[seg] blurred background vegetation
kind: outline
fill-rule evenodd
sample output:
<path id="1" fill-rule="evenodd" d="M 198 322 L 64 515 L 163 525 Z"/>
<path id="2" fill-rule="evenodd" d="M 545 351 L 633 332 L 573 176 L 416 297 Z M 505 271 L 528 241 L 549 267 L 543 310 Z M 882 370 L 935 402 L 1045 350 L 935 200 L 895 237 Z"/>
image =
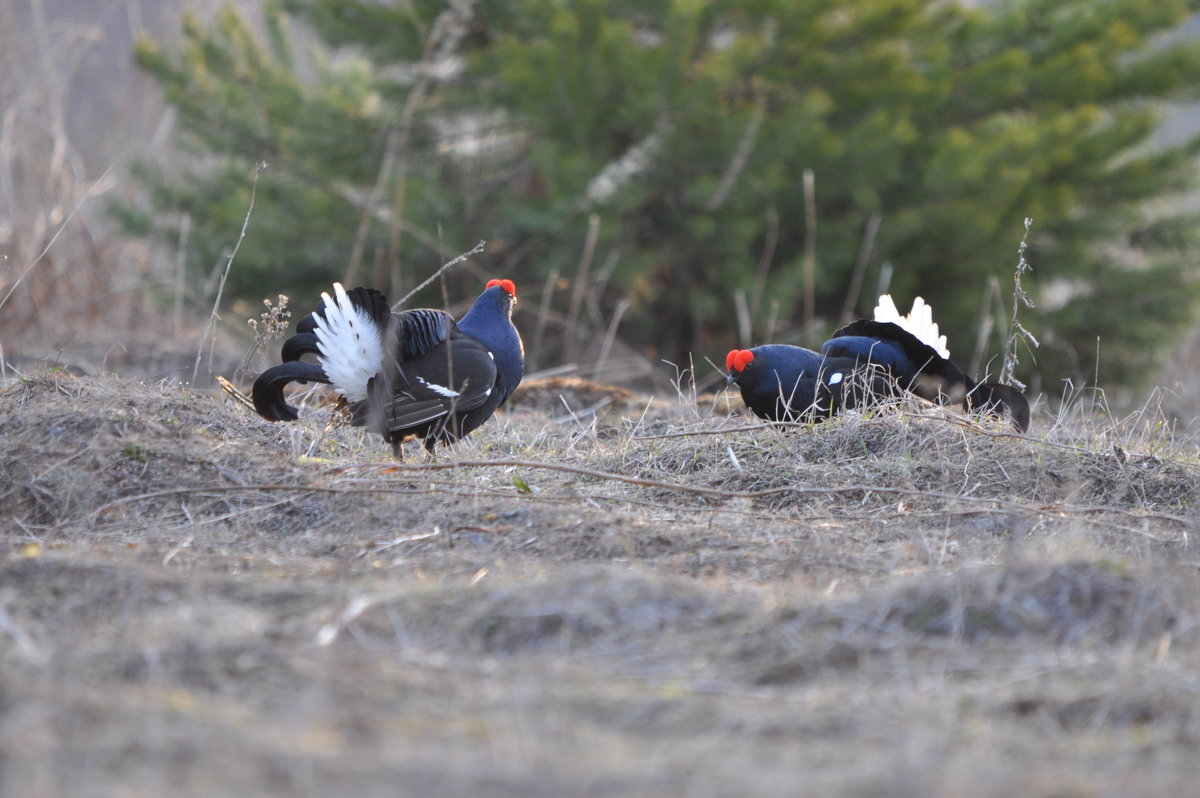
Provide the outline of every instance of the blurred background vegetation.
<path id="1" fill-rule="evenodd" d="M 182 156 L 141 158 L 133 168 L 137 185 L 107 206 L 122 228 L 177 263 L 189 296 L 210 295 L 246 213 L 257 164 L 264 161 L 252 217 L 224 292 L 243 309 L 284 291 L 305 307 L 334 279 L 376 285 L 397 299 L 448 259 L 486 239 L 486 253 L 450 275 L 446 296 L 469 299 L 484 276 L 516 279 L 533 367 L 594 362 L 616 336 L 632 352 L 705 371 L 731 347 L 771 341 L 813 345 L 850 316 L 868 313 L 882 288 L 906 305 L 918 293 L 931 302 L 960 364 L 994 374 L 1012 303 L 1013 271 L 1026 217 L 1034 219 L 1024 284 L 1037 306 L 1020 317 L 1043 345 L 1022 355 L 1017 375 L 1036 390 L 1057 391 L 1064 381 L 1117 385 L 1155 378 L 1193 325 L 1200 292 L 1194 265 L 1200 231 L 1195 180 L 1196 130 L 1162 134 L 1163 111 L 1194 99 L 1200 83 L 1200 44 L 1189 27 L 1200 0 L 1016 0 L 968 5 L 928 0 L 504 0 L 267 0 L 251 13 L 232 3 L 201 17 L 183 10 L 180 29 L 140 37 L 135 61 L 161 90 L 175 117 L 172 140 Z M 613 358 L 599 378 L 617 379 L 625 361 Z M 442 304 L 437 285 L 414 301 Z"/>

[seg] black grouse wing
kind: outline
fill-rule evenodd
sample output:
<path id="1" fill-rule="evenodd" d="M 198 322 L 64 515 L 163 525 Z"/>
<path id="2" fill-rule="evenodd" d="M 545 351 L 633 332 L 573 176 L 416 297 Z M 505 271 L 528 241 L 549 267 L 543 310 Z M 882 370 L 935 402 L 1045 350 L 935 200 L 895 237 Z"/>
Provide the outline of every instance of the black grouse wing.
<path id="1" fill-rule="evenodd" d="M 497 373 L 494 357 L 482 343 L 459 331 L 449 315 L 437 310 L 414 310 L 393 317 L 396 322 L 392 363 L 370 382 L 368 399 L 350 407 L 355 423 L 366 423 L 396 445 L 411 435 L 427 439 L 448 436 L 451 441 L 460 435 L 456 419 L 488 402 L 495 390 Z"/>
<path id="2" fill-rule="evenodd" d="M 450 336 L 456 327 L 453 317 L 444 311 L 429 309 L 415 309 L 394 315 L 396 342 L 396 359 L 402 362 L 420 358 L 430 353 Z"/>
<path id="3" fill-rule="evenodd" d="M 909 363 L 894 374 L 902 386 L 923 398 L 934 402 L 946 399 L 962 403 L 967 390 L 974 385 L 954 363 L 896 323 L 861 319 L 836 331 L 821 349 L 829 356 L 855 357 L 863 354 L 854 348 L 844 349 L 838 345 L 838 338 L 868 338 L 895 343 L 904 354 Z M 880 363 L 895 370 L 897 363 Z"/>

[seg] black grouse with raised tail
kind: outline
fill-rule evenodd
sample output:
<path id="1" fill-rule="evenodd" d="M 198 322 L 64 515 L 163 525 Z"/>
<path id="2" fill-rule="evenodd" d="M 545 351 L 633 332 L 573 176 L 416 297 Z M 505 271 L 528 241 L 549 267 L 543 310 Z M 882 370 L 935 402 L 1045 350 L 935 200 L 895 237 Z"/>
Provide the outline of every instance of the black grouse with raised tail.
<path id="1" fill-rule="evenodd" d="M 270 421 L 296 420 L 297 411 L 287 403 L 282 390 L 294 380 L 331 384 L 347 405 L 352 423 L 380 433 L 398 456 L 401 444 L 411 436 L 421 440 L 427 450 L 457 441 L 483 423 L 506 401 L 523 377 L 524 347 L 510 316 L 516 299 L 513 281 L 492 279 L 466 315 L 456 322 L 446 311 L 418 308 L 393 314 L 383 293 L 362 287 L 348 291 L 335 282 L 333 297 L 325 293 L 316 310 L 297 323 L 297 333 L 282 344 L 282 364 L 265 370 L 255 381 L 252 396 L 257 412 Z M 315 355 L 316 363 L 301 360 L 305 354 Z"/>
<path id="2" fill-rule="evenodd" d="M 884 294 L 875 310 L 875 318 L 856 321 L 837 331 L 817 352 L 789 345 L 765 345 L 745 350 L 731 350 L 726 360 L 728 383 L 737 385 L 747 406 L 757 415 L 768 420 L 818 420 L 848 409 L 859 408 L 903 390 L 939 404 L 956 404 L 968 411 L 1007 417 L 1019 431 L 1027 430 L 1031 419 L 1028 401 L 1016 388 L 996 383 L 979 383 L 967 376 L 949 358 L 945 336 L 940 336 L 930 308 L 918 296 L 909 315 L 901 317 L 890 297 Z"/>

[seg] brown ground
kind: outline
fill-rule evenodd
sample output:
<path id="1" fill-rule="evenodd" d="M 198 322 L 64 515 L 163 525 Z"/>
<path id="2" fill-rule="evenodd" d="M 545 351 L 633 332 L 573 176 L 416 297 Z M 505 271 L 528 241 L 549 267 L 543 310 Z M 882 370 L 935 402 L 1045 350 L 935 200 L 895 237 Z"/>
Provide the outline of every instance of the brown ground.
<path id="1" fill-rule="evenodd" d="M 532 386 L 520 402 L 431 464 L 415 446 L 398 465 L 379 442 L 347 428 L 324 430 L 327 411 L 314 407 L 299 425 L 269 425 L 226 397 L 112 378 L 45 372 L 0 388 L 0 796 L 494 795 L 499 796 L 1090 796 L 1179 795 L 1200 793 L 1200 659 L 1195 448 L 1142 417 L 1123 423 L 1038 418 L 1032 438 L 896 409 L 786 432 L 707 410 L 572 383 Z"/>

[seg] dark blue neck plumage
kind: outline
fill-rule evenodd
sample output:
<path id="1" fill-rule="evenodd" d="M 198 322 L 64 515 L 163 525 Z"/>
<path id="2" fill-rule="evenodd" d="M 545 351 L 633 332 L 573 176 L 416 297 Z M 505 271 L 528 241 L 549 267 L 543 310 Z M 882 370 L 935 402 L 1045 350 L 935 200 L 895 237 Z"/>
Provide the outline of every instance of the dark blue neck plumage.
<path id="1" fill-rule="evenodd" d="M 493 287 L 482 293 L 468 312 L 458 323 L 459 329 L 484 344 L 494 355 L 499 373 L 503 379 L 507 390 L 511 391 L 519 382 L 523 373 L 523 344 L 510 316 L 510 301 L 503 293 L 503 288 Z"/>

